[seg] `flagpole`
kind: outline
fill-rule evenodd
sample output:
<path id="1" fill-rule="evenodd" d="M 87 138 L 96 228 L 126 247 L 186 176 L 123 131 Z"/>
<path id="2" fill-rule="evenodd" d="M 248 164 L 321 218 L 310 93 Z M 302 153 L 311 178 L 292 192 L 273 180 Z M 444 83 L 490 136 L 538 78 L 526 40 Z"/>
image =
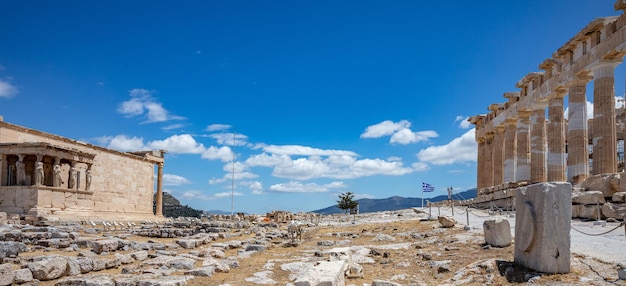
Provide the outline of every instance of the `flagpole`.
<path id="1" fill-rule="evenodd" d="M 424 199 L 424 187 L 422 184 L 422 195 L 421 206 L 423 209 L 424 205 L 423 206 Z"/>

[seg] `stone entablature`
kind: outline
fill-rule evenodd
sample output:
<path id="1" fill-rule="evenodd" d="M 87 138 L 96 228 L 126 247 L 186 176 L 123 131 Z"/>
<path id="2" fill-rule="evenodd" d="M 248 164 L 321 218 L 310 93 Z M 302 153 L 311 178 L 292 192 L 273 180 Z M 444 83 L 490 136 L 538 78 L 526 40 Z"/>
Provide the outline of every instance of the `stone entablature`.
<path id="1" fill-rule="evenodd" d="M 155 219 L 153 195 L 156 187 L 157 194 L 156 199 L 157 211 L 155 216 L 162 217 L 162 209 L 157 206 L 162 205 L 162 173 L 165 151 L 161 150 L 128 153 L 116 151 L 47 133 L 11 124 L 0 120 L 0 210 L 12 214 L 39 216 L 69 220 L 109 220 L 113 221 Z"/>
<path id="2" fill-rule="evenodd" d="M 578 185 L 591 175 L 617 173 L 617 150 L 616 143 L 619 135 L 624 134 L 617 118 L 623 116 L 615 110 L 614 91 L 614 70 L 626 54 L 626 14 L 621 15 L 595 19 L 538 66 L 543 72 L 530 72 L 515 84 L 519 91 L 504 93 L 507 102 L 489 105 L 489 113 L 471 117 L 469 121 L 476 126 L 476 140 L 478 144 L 477 181 L 478 195 L 487 194 L 514 185 L 552 181 L 566 181 Z M 585 87 L 589 81 L 594 81 L 594 119 L 587 122 Z M 589 141 L 593 142 L 592 157 L 593 166 L 588 168 L 589 154 L 587 150 Z M 568 121 L 564 113 L 565 97 L 569 106 Z M 618 1 L 615 8 L 625 6 Z"/>

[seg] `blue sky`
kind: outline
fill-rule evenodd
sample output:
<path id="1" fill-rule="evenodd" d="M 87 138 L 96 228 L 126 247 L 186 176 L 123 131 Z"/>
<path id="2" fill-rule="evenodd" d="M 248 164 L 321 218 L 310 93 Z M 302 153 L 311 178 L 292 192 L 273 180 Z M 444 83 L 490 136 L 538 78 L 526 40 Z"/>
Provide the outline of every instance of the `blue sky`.
<path id="1" fill-rule="evenodd" d="M 421 182 L 431 183 L 437 190 L 426 197 L 446 194 L 448 186 L 460 191 L 476 187 L 476 148 L 472 127 L 464 120 L 469 116 L 487 112 L 487 105 L 504 101 L 503 92 L 516 91 L 515 83 L 530 72 L 594 18 L 615 15 L 613 0 L 445 1 L 27 1 L 0 2 L 0 113 L 7 122 L 123 151 L 166 149 L 165 190 L 193 208 L 231 210 L 233 152 L 235 156 L 234 210 L 257 213 L 275 210 L 308 211 L 334 205 L 338 194 L 351 191 L 359 198 L 421 197 Z M 616 94 L 623 94 L 623 80 L 617 79 Z"/>

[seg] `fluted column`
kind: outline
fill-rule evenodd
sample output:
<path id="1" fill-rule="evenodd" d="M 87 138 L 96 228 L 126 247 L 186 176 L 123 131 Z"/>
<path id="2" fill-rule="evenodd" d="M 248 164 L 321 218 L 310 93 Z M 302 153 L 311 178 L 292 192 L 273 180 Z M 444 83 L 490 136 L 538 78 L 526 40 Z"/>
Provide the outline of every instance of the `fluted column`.
<path id="1" fill-rule="evenodd" d="M 504 127 L 499 126 L 494 128 L 494 137 L 492 149 L 493 153 L 493 185 L 496 186 L 503 184 L 504 176 Z"/>
<path id="2" fill-rule="evenodd" d="M 482 137 L 477 139 L 477 190 L 480 190 L 485 187 L 485 157 L 486 151 L 485 153 L 486 145 L 486 137 Z"/>
<path id="3" fill-rule="evenodd" d="M 549 100 L 548 107 L 549 122 L 547 128 L 547 141 L 548 145 L 547 164 L 547 181 L 557 181 L 561 182 L 566 181 L 565 137 L 564 112 L 564 108 L 563 99 L 565 95 L 565 92 L 560 92 L 553 98 Z"/>
<path id="4" fill-rule="evenodd" d="M 493 133 L 490 132 L 485 134 L 485 157 L 483 165 L 484 169 L 483 176 L 484 183 L 484 187 L 482 191 L 484 193 L 486 188 L 494 187 L 494 180 L 493 155 L 494 137 Z"/>
<path id="5" fill-rule="evenodd" d="M 569 88 L 568 103 L 568 121 L 567 144 L 568 153 L 567 162 L 567 173 L 568 181 L 573 184 L 577 184 L 582 182 L 588 177 L 589 173 L 588 134 L 587 106 L 586 93 L 586 86 L 587 82 L 581 80 L 572 83 Z"/>
<path id="6" fill-rule="evenodd" d="M 518 111 L 517 130 L 517 156 L 516 161 L 517 165 L 516 170 L 516 181 L 521 182 L 530 181 L 530 120 L 531 112 L 527 111 Z"/>
<path id="7" fill-rule="evenodd" d="M 616 152 L 617 154 L 616 139 L 615 98 L 614 97 L 614 68 L 619 63 L 613 62 L 603 62 L 593 67 L 594 91 L 594 107 L 593 130 L 593 152 L 592 156 L 593 162 L 592 172 L 594 174 L 617 173 Z"/>
<path id="8" fill-rule="evenodd" d="M 162 183 L 163 163 L 158 163 L 157 180 L 156 204 L 156 208 L 155 215 L 160 216 L 164 215 L 163 214 L 162 210 L 163 202 Z"/>
<path id="9" fill-rule="evenodd" d="M 531 183 L 546 182 L 547 178 L 546 165 L 546 158 L 545 154 L 546 148 L 545 113 L 545 107 L 536 107 L 537 109 L 533 110 L 531 117 Z"/>
<path id="10" fill-rule="evenodd" d="M 517 124 L 516 119 L 510 119 L 505 122 L 504 139 L 504 178 L 503 183 L 515 182 L 516 167 L 517 145 L 516 139 L 517 129 Z"/>

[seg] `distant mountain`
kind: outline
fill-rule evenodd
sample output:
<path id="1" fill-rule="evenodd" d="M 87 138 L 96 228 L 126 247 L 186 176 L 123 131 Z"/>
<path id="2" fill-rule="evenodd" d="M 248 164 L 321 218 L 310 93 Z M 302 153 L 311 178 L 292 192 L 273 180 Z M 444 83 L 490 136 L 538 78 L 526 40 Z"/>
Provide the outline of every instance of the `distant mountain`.
<path id="1" fill-rule="evenodd" d="M 356 201 L 359 203 L 359 212 L 364 213 L 384 211 L 389 211 L 412 208 L 413 207 L 420 207 L 422 203 L 422 198 L 406 198 L 398 196 L 392 196 L 392 197 L 381 199 L 360 199 Z M 467 199 L 476 197 L 476 189 L 471 189 L 466 191 L 454 194 L 454 200 L 460 200 Z M 344 211 L 338 208 L 336 204 L 327 208 L 311 211 L 315 213 L 326 214 L 344 213 Z M 424 205 L 426 205 L 426 201 L 435 202 L 443 201 L 448 199 L 448 195 L 442 195 L 431 198 L 424 198 Z"/>

